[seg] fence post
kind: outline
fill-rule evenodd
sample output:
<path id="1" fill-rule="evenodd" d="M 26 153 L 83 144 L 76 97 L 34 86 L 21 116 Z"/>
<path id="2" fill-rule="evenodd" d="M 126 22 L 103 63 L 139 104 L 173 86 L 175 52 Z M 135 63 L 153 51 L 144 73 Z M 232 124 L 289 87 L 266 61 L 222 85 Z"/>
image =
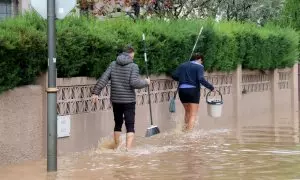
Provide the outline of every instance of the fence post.
<path id="1" fill-rule="evenodd" d="M 273 70 L 271 76 L 272 74 L 271 81 L 271 99 L 272 115 L 273 127 L 274 132 L 275 142 L 278 142 L 279 141 L 278 126 L 278 121 L 279 123 L 278 116 L 278 110 L 276 105 L 279 104 L 276 102 L 278 102 L 279 88 L 278 84 L 279 82 L 279 74 L 278 69 L 274 69 L 276 70 Z"/>
<path id="2" fill-rule="evenodd" d="M 291 115 L 293 122 L 293 126 L 294 132 L 295 142 L 299 142 L 299 113 L 298 109 L 299 109 L 298 88 L 298 63 L 297 63 L 293 66 L 291 74 L 291 98 L 292 106 L 291 110 L 292 116 Z"/>
<path id="3" fill-rule="evenodd" d="M 242 141 L 241 134 L 241 110 L 240 110 L 242 94 L 241 96 L 242 89 L 241 91 L 242 79 L 242 69 L 241 65 L 238 65 L 238 66 L 234 73 L 233 72 L 232 86 L 233 104 L 233 115 L 235 119 L 235 130 L 236 136 L 239 141 Z"/>

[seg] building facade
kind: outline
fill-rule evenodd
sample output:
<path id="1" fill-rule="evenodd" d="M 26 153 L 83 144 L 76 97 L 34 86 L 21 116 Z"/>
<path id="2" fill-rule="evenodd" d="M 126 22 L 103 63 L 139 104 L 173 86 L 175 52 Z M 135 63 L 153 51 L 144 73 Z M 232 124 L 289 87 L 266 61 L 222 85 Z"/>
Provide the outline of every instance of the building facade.
<path id="1" fill-rule="evenodd" d="M 30 9 L 30 0 L 0 0 L 0 20 L 5 18 L 14 16 L 27 10 Z"/>

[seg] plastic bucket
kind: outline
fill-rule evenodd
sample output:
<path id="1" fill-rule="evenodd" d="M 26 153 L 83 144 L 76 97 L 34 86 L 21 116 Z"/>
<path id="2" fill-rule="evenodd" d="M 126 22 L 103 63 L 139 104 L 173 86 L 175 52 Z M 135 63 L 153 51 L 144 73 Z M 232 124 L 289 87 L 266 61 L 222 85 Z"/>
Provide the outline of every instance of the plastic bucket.
<path id="1" fill-rule="evenodd" d="M 208 99 L 208 98 L 211 93 L 211 91 L 206 95 L 207 109 L 208 115 L 214 118 L 218 118 L 221 117 L 222 113 L 223 103 L 223 98 L 221 93 L 217 89 L 217 91 L 221 97 L 221 100 L 218 100 L 214 98 L 210 99 Z"/>

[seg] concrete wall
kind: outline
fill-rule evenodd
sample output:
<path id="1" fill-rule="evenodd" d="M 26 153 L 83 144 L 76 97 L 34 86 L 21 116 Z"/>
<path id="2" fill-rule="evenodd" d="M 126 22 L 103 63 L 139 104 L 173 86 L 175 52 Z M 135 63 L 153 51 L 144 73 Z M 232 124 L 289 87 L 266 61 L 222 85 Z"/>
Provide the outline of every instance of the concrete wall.
<path id="1" fill-rule="evenodd" d="M 232 73 L 215 73 L 207 74 L 207 79 L 211 82 L 222 92 L 224 100 L 223 113 L 222 118 L 214 119 L 207 115 L 207 106 L 205 101 L 206 89 L 201 89 L 201 100 L 197 127 L 206 130 L 219 128 L 233 129 L 239 142 L 264 141 L 273 141 L 298 142 L 299 123 L 298 118 L 298 70 L 296 66 L 294 68 L 263 72 L 253 71 L 243 71 L 240 67 Z M 0 95 L 0 166 L 6 164 L 45 157 L 46 153 L 46 101 L 46 76 L 42 76 L 35 86 L 28 86 L 17 88 Z M 59 90 L 57 94 L 57 107 L 59 116 L 70 116 L 71 122 L 71 128 L 70 137 L 58 138 L 58 154 L 81 151 L 97 146 L 99 139 L 112 134 L 114 123 L 109 98 L 109 85 L 102 91 L 99 101 L 96 105 L 91 104 L 90 92 L 96 82 L 94 78 L 79 77 L 77 78 L 57 78 L 57 85 Z M 179 121 L 183 120 L 184 112 L 182 106 L 178 98 L 176 104 L 177 110 L 174 115 L 168 112 L 169 100 L 173 95 L 178 84 L 163 75 L 158 77 L 152 77 L 151 92 L 154 124 L 159 126 L 162 131 L 173 129 Z M 150 120 L 146 89 L 137 91 L 136 132 L 137 136 L 144 136 Z"/>
<path id="2" fill-rule="evenodd" d="M 44 119 L 42 117 L 43 113 L 42 102 L 42 96 L 43 92 L 41 86 L 24 86 L 1 94 L 0 99 L 0 167 L 2 164 L 15 163 L 25 160 L 39 159 L 42 157 L 43 145 L 43 141 L 42 137 L 44 132 L 43 131 L 43 123 Z"/>

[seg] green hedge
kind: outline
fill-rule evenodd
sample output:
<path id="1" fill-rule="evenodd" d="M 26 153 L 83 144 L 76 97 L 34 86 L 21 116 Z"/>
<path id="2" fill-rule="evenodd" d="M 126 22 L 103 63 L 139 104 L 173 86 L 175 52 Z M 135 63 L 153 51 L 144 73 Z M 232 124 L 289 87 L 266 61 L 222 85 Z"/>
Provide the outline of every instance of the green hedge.
<path id="1" fill-rule="evenodd" d="M 46 26 L 44 22 L 39 18 L 35 15 L 29 15 L 29 14 L 25 17 L 21 17 L 14 19 L 10 19 L 0 23 L 0 93 L 6 90 L 11 89 L 15 87 L 20 85 L 24 85 L 33 83 L 35 79 L 41 72 L 46 70 L 47 66 L 47 55 L 46 36 L 44 31 Z"/>
<path id="2" fill-rule="evenodd" d="M 168 22 L 161 20 L 151 20 L 134 22 L 127 18 L 113 19 L 102 21 L 91 18 L 69 17 L 65 19 L 57 21 L 57 59 L 58 77 L 86 76 L 99 77 L 111 61 L 115 60 L 117 54 L 125 44 L 130 43 L 134 45 L 137 51 L 135 61 L 140 67 L 142 74 L 144 71 L 142 33 L 146 34 L 150 72 L 154 74 L 169 73 L 188 58 L 201 26 L 204 26 L 203 33 L 196 49 L 205 55 L 205 66 L 207 71 L 230 71 L 235 69 L 238 64 L 242 64 L 243 68 L 264 70 L 277 68 L 290 67 L 296 62 L 298 55 L 298 33 L 288 28 L 282 29 L 271 25 L 261 28 L 253 24 L 243 24 L 235 22 L 226 22 L 216 23 L 210 20 L 172 20 Z M 18 86 L 32 83 L 40 73 L 46 71 L 47 65 L 47 51 L 46 22 L 35 14 L 27 14 L 13 19 L 8 19 L 0 23 L 0 92 Z"/>

